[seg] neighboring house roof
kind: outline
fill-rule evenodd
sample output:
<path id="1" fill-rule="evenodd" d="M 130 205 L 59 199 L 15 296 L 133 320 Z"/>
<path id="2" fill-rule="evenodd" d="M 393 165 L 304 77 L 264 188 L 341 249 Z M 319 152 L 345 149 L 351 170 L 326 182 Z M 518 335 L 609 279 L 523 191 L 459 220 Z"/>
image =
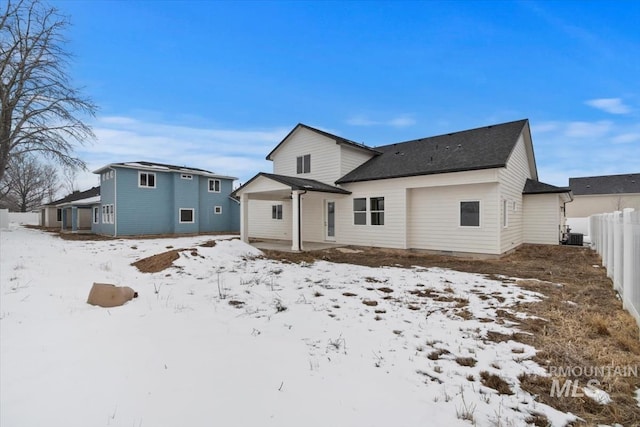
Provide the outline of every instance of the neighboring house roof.
<path id="1" fill-rule="evenodd" d="M 423 175 L 505 167 L 520 135 L 528 124 L 528 119 L 425 138 L 383 146 L 375 147 L 381 154 L 369 160 L 337 181 L 338 184 L 343 183 Z"/>
<path id="2" fill-rule="evenodd" d="M 272 156 L 285 141 L 297 130 L 301 128 L 307 129 L 327 137 L 334 140 L 337 144 L 341 144 L 350 146 L 359 149 L 368 151 L 374 154 L 381 154 L 375 149 L 367 146 L 344 138 L 312 127 L 301 123 L 298 123 L 282 140 L 266 157 L 266 160 L 272 160 Z"/>
<path id="3" fill-rule="evenodd" d="M 569 178 L 569 186 L 575 195 L 592 195 L 615 194 L 625 194 L 640 193 L 640 173 L 626 174 L 603 176 L 585 177 Z"/>
<path id="4" fill-rule="evenodd" d="M 139 161 L 135 162 L 131 162 L 115 163 L 109 164 L 98 169 L 93 172 L 98 174 L 110 168 L 115 167 L 149 170 L 163 172 L 171 172 L 192 174 L 199 175 L 236 180 L 237 178 L 235 177 L 219 175 L 207 170 L 196 168 L 159 163 L 143 161 Z"/>
<path id="5" fill-rule="evenodd" d="M 55 206 L 76 201 L 94 197 L 100 195 L 100 187 L 99 186 L 80 192 L 81 191 L 76 191 L 70 194 L 65 197 L 49 203 L 44 206 Z"/>
<path id="6" fill-rule="evenodd" d="M 559 187 L 548 184 L 538 181 L 527 178 L 523 191 L 523 194 L 539 194 L 562 193 L 570 193 L 572 188 L 566 187 Z"/>
<path id="7" fill-rule="evenodd" d="M 96 204 L 100 204 L 101 198 L 98 194 L 98 196 L 89 197 L 84 199 L 76 200 L 59 204 L 58 206 L 87 206 Z"/>
<path id="8" fill-rule="evenodd" d="M 289 186 L 293 190 L 345 194 L 352 194 L 349 191 L 314 180 L 310 179 L 287 176 L 261 172 L 255 176 L 241 187 L 235 190 L 231 195 L 232 197 L 236 197 L 236 192 L 239 190 L 244 188 L 257 178 L 263 176 L 285 185 Z"/>

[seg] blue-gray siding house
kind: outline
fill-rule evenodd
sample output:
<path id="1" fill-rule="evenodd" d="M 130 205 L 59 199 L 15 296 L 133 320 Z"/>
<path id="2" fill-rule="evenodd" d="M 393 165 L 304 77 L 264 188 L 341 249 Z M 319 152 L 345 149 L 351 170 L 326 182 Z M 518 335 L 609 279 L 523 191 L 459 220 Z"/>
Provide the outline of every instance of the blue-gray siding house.
<path id="1" fill-rule="evenodd" d="M 230 196 L 235 178 L 220 175 L 201 169 L 146 162 L 137 162 L 109 164 L 93 172 L 100 175 L 100 203 L 93 206 L 92 232 L 112 236 L 170 234 L 188 234 L 208 232 L 237 232 L 239 228 L 239 202 Z"/>

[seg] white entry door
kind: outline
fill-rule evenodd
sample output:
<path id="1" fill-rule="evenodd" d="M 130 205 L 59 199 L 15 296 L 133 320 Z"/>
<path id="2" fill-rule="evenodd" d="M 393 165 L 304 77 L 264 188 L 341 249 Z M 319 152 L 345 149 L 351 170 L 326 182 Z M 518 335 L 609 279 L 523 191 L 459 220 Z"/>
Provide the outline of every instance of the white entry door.
<path id="1" fill-rule="evenodd" d="M 325 240 L 335 240 L 335 201 L 325 201 Z"/>

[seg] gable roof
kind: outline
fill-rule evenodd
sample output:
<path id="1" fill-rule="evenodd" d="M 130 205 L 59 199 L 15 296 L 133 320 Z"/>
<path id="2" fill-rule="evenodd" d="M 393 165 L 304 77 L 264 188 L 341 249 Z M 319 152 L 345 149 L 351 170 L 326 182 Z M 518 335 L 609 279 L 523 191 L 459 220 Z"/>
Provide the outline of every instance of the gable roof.
<path id="1" fill-rule="evenodd" d="M 101 187 L 97 186 L 81 192 L 80 191 L 76 191 L 62 198 L 49 203 L 44 206 L 49 206 L 62 204 L 95 197 L 100 195 L 100 188 Z"/>
<path id="2" fill-rule="evenodd" d="M 563 193 L 570 193 L 572 188 L 566 187 L 559 187 L 548 184 L 538 181 L 527 178 L 523 191 L 523 194 L 540 194 Z"/>
<path id="3" fill-rule="evenodd" d="M 603 176 L 585 177 L 569 178 L 569 186 L 575 195 L 588 195 L 611 194 L 621 194 L 640 193 L 640 173 L 626 174 Z"/>
<path id="4" fill-rule="evenodd" d="M 231 197 L 236 197 L 237 192 L 242 189 L 244 189 L 252 182 L 256 179 L 261 176 L 268 178 L 285 185 L 291 187 L 292 190 L 296 190 L 318 192 L 345 194 L 351 194 L 351 192 L 344 189 L 326 184 L 316 180 L 268 173 L 260 172 L 246 183 L 231 193 Z"/>
<path id="5" fill-rule="evenodd" d="M 383 146 L 374 148 L 381 153 L 339 179 L 336 183 L 344 183 L 423 175 L 504 167 L 520 135 L 528 126 L 528 119 L 473 129 Z"/>
<path id="6" fill-rule="evenodd" d="M 152 162 L 142 161 L 133 162 L 111 163 L 96 170 L 92 173 L 100 173 L 105 170 L 112 167 L 117 167 L 139 169 L 151 170 L 163 172 L 175 172 L 199 175 L 230 179 L 234 180 L 238 179 L 235 177 L 219 175 L 207 170 L 197 168 Z"/>
<path id="7" fill-rule="evenodd" d="M 331 139 L 335 140 L 336 143 L 346 145 L 355 148 L 368 151 L 374 154 L 380 154 L 377 150 L 367 146 L 347 139 L 312 127 L 301 123 L 298 123 L 282 140 L 266 157 L 266 160 L 272 160 L 272 156 L 293 133 L 299 129 L 303 128 L 319 134 Z"/>

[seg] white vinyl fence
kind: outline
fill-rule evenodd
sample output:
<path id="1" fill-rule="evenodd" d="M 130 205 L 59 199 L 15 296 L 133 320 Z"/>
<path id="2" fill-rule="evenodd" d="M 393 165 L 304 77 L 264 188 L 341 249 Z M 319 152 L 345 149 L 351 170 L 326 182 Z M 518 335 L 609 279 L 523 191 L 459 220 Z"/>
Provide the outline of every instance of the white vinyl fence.
<path id="1" fill-rule="evenodd" d="M 613 281 L 614 287 L 619 293 L 622 299 L 624 308 L 632 314 L 640 326 L 640 212 L 630 208 L 606 214 L 591 215 L 590 220 L 591 239 L 592 247 L 602 256 L 602 263 L 606 268 L 607 274 Z"/>

